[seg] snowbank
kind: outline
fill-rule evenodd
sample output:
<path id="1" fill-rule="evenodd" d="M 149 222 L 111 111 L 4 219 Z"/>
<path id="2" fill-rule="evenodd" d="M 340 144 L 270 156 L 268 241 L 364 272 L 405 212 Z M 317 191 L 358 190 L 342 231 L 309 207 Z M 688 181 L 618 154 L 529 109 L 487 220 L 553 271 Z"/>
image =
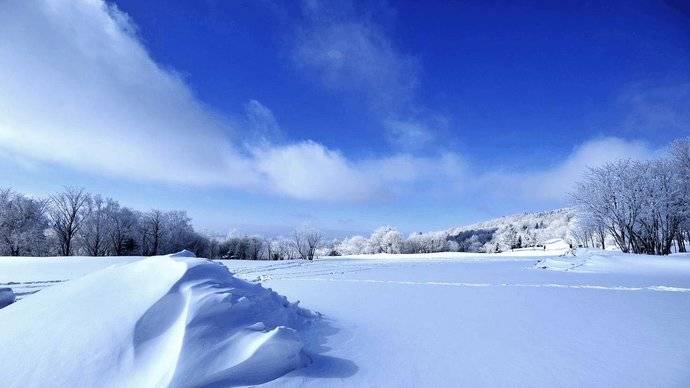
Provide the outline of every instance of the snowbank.
<path id="1" fill-rule="evenodd" d="M 15 294 L 11 288 L 0 288 L 0 308 L 3 308 L 15 302 L 16 298 Z"/>
<path id="2" fill-rule="evenodd" d="M 126 264 L 112 266 L 77 279 L 51 287 L 0 310 L 0 379 L 4 386 L 18 387 L 75 386 L 108 387 L 223 386 L 261 384 L 307 364 L 302 352 L 304 331 L 317 316 L 268 289 L 236 279 L 221 265 L 183 253 L 178 255 L 152 257 Z"/>
<path id="3" fill-rule="evenodd" d="M 661 256 L 628 254 L 617 251 L 606 251 L 598 249 L 579 248 L 572 253 L 557 257 L 546 258 L 538 262 L 536 266 L 543 269 L 558 271 L 589 273 L 618 273 L 641 274 L 654 274 L 663 273 L 679 275 L 684 274 L 690 275 L 690 255 L 678 254 L 667 256 Z"/>

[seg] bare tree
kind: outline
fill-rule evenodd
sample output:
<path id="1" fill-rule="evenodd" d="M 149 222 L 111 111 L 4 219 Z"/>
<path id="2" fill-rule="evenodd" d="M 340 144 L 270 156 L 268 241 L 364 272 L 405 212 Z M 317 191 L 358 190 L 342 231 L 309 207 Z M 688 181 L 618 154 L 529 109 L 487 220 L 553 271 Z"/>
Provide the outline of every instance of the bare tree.
<path id="1" fill-rule="evenodd" d="M 107 207 L 113 201 L 106 201 L 99 195 L 93 195 L 86 203 L 88 216 L 84 220 L 84 224 L 80 232 L 81 240 L 83 245 L 83 249 L 87 255 L 94 256 L 105 256 L 108 252 L 107 237 L 109 233 L 108 229 L 110 225 L 109 214 Z"/>
<path id="2" fill-rule="evenodd" d="M 152 210 L 143 215 L 142 229 L 142 254 L 147 255 L 157 255 L 160 253 L 163 237 L 165 225 L 165 216 L 163 212 L 159 210 Z"/>
<path id="3" fill-rule="evenodd" d="M 322 242 L 323 236 L 317 231 L 309 229 L 302 229 L 294 232 L 293 237 L 293 245 L 300 258 L 308 260 L 313 260 L 316 252 Z"/>
<path id="4" fill-rule="evenodd" d="M 160 246 L 160 250 L 159 254 L 167 254 L 181 251 L 185 249 L 189 250 L 193 250 L 194 242 L 196 235 L 191 224 L 191 220 L 187 215 L 185 211 L 169 211 L 162 214 L 162 229 Z"/>
<path id="5" fill-rule="evenodd" d="M 673 169 L 680 183 L 677 195 L 682 198 L 685 205 L 682 210 L 681 216 L 682 220 L 676 233 L 676 241 L 679 252 L 687 252 L 686 239 L 690 240 L 690 137 L 682 139 L 678 139 L 671 144 L 671 160 L 673 165 Z"/>
<path id="6" fill-rule="evenodd" d="M 275 242 L 275 250 L 277 255 L 280 260 L 288 260 L 297 259 L 298 255 L 291 240 L 285 238 L 281 238 Z"/>
<path id="7" fill-rule="evenodd" d="M 106 205 L 106 211 L 109 225 L 108 232 L 108 236 L 111 254 L 119 256 L 133 254 L 136 246 L 135 242 L 134 235 L 138 223 L 138 219 L 136 213 L 126 207 L 121 207 L 115 200 L 108 200 L 108 205 Z"/>
<path id="8" fill-rule="evenodd" d="M 69 256 L 73 254 L 74 250 L 73 244 L 78 232 L 82 228 L 84 220 L 88 214 L 87 203 L 90 197 L 83 189 L 71 187 L 66 187 L 64 191 L 50 196 L 50 207 L 48 212 L 55 235 L 58 241 L 60 254 L 64 256 Z"/>

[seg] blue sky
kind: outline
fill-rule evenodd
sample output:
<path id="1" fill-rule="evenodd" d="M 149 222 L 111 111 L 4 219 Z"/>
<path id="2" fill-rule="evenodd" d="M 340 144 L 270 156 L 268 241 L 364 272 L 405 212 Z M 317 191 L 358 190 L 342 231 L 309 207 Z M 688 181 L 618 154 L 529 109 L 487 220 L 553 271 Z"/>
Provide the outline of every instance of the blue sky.
<path id="1" fill-rule="evenodd" d="M 690 135 L 690 8 L 679 1 L 646 1 L 601 5 L 578 2 L 548 6 L 529 1 L 516 2 L 250 1 L 167 2 L 163 1 L 34 0 L 5 2 L 0 5 L 0 157 L 0 183 L 40 196 L 69 183 L 111 196 L 134 208 L 186 208 L 199 227 L 223 233 L 232 230 L 281 233 L 305 223 L 336 232 L 364 232 L 386 223 L 407 231 L 438 229 L 516 212 L 546 209 L 567 205 L 567 192 L 585 167 L 621 157 L 652 157 L 673 138 Z"/>

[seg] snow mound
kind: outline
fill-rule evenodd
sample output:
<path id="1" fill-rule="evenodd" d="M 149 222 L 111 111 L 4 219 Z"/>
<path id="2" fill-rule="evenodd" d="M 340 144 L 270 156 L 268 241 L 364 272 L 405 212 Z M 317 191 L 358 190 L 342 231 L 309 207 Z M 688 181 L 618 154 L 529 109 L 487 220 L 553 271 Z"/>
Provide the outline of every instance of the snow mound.
<path id="1" fill-rule="evenodd" d="M 5 307 L 15 302 L 16 298 L 15 294 L 11 288 L 0 288 L 0 309 Z"/>
<path id="2" fill-rule="evenodd" d="M 101 387 L 230 386 L 260 384 L 274 379 L 305 365 L 308 359 L 302 352 L 304 332 L 318 316 L 258 284 L 251 284 L 233 277 L 225 267 L 210 261 L 177 254 L 147 258 L 127 264 L 112 266 L 77 279 L 51 287 L 0 310 L 0 379 L 6 387 L 84 386 Z"/>
<path id="3" fill-rule="evenodd" d="M 197 256 L 192 252 L 190 251 L 185 249 L 177 253 L 169 255 L 171 257 L 185 257 L 194 258 Z"/>

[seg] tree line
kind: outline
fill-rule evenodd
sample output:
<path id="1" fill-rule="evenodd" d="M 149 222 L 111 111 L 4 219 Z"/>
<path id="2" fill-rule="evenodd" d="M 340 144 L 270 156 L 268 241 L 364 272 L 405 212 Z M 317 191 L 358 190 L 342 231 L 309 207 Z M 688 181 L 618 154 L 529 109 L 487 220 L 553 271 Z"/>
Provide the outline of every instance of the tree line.
<path id="1" fill-rule="evenodd" d="M 595 168 L 591 168 L 580 182 L 572 195 L 577 211 L 579 226 L 575 232 L 580 244 L 606 248 L 607 240 L 611 240 L 624 252 L 645 254 L 666 255 L 674 251 L 685 252 L 687 242 L 690 238 L 690 138 L 673 141 L 667 153 L 660 158 L 646 161 L 620 160 Z"/>
<path id="2" fill-rule="evenodd" d="M 405 254 L 466 251 L 470 249 L 467 239 L 454 239 L 458 236 L 449 236 L 447 232 L 443 231 L 439 232 L 417 233 L 412 233 L 406 239 L 401 232 L 390 226 L 385 226 L 377 229 L 368 237 L 357 235 L 333 242 L 329 247 L 327 255 L 342 255 L 375 254 L 383 253 L 394 254 Z"/>
<path id="3" fill-rule="evenodd" d="M 168 254 L 186 250 L 193 252 L 199 257 L 264 260 L 302 259 L 313 260 L 322 242 L 322 235 L 315 230 L 303 229 L 295 231 L 290 238 L 268 240 L 257 236 L 229 237 L 223 240 L 214 239 L 195 231 L 186 212 L 178 210 L 164 211 L 155 209 L 143 212 L 122 206 L 116 200 L 89 193 L 79 188 L 69 187 L 46 198 L 32 198 L 9 189 L 0 189 L 0 255 L 7 256 L 147 256 Z"/>

